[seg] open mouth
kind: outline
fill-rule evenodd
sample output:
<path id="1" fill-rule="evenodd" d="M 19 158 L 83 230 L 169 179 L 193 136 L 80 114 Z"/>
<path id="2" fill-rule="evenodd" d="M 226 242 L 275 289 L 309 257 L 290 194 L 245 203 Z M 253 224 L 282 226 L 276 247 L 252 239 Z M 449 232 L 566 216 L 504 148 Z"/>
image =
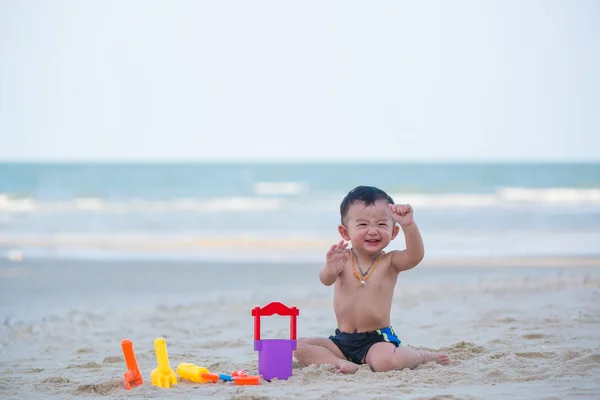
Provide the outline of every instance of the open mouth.
<path id="1" fill-rule="evenodd" d="M 380 240 L 378 239 L 367 239 L 365 242 L 372 244 L 376 244 L 380 242 Z"/>

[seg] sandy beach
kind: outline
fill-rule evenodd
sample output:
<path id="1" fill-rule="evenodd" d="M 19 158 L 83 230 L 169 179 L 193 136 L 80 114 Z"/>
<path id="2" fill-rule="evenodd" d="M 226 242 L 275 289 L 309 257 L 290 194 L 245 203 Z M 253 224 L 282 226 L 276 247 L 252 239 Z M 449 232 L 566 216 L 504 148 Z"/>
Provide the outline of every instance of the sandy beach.
<path id="1" fill-rule="evenodd" d="M 418 400 L 600 400 L 600 113 L 600 1 L 437 1 L 330 2 L 116 1 L 44 1 L 2 0 L 0 8 L 0 400 L 110 399 L 353 400 L 413 399 Z M 329 266 L 347 274 L 358 289 L 338 286 L 350 306 L 337 302 L 342 329 L 386 329 L 387 319 L 367 315 L 389 301 L 391 268 L 420 265 L 399 275 L 392 300 L 391 327 L 403 346 L 449 354 L 450 365 L 427 363 L 415 368 L 377 373 L 364 364 L 352 375 L 337 373 L 355 366 L 303 365 L 293 358 L 290 379 L 262 380 L 259 385 L 237 386 L 233 382 L 195 383 L 181 378 L 172 388 L 153 387 L 151 373 L 166 359 L 154 341 L 164 338 L 171 370 L 186 362 L 226 376 L 237 370 L 259 375 L 259 353 L 255 350 L 253 309 L 277 302 L 298 309 L 297 338 L 330 337 L 338 327 L 333 308 L 334 287 L 322 285 L 319 278 L 329 250 L 343 239 L 354 251 L 345 265 L 337 252 Z M 274 315 L 260 319 L 262 339 L 290 339 L 290 317 Z M 128 364 L 120 343 L 131 340 L 144 383 L 128 391 L 124 379 Z"/>
<path id="2" fill-rule="evenodd" d="M 289 398 L 368 399 L 406 398 L 425 399 L 527 398 L 532 399 L 600 398 L 600 263 L 594 257 L 550 261 L 541 259 L 425 261 L 419 268 L 400 275 L 395 295 L 391 323 L 405 345 L 448 352 L 454 361 L 451 367 L 429 364 L 410 370 L 374 374 L 366 365 L 353 376 L 340 376 L 329 366 L 302 367 L 295 362 L 293 376 L 286 381 L 263 382 L 260 386 L 238 387 L 223 383 L 202 385 L 180 380 L 178 385 L 168 390 L 151 386 L 150 373 L 157 365 L 152 341 L 159 336 L 166 339 L 172 369 L 182 362 L 191 362 L 217 373 L 228 373 L 238 368 L 257 373 L 257 354 L 253 350 L 252 307 L 278 301 L 299 307 L 298 336 L 328 336 L 335 328 L 331 302 L 332 291 L 317 281 L 318 264 L 255 264 L 233 263 L 223 264 L 168 261 L 111 261 L 26 259 L 19 263 L 6 261 L 0 262 L 0 368 L 3 378 L 0 384 L 0 397 L 8 399 L 123 398 L 162 398 L 285 399 Z M 125 365 L 120 346 L 121 338 L 132 339 L 145 384 L 128 392 L 122 382 Z M 288 318 L 268 317 L 261 320 L 264 338 L 286 338 L 289 334 Z"/>

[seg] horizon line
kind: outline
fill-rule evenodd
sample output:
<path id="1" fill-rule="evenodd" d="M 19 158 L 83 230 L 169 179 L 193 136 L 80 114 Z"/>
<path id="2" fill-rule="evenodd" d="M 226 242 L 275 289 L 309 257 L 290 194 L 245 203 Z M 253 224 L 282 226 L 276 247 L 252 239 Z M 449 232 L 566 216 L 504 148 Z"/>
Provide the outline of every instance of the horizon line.
<path id="1" fill-rule="evenodd" d="M 86 159 L 0 159 L 0 164 L 600 164 L 600 159 L 488 159 L 484 160 L 472 159 L 384 159 L 377 160 L 371 159 L 358 160 L 354 159 L 334 159 L 330 160 L 322 159 L 220 159 L 148 159 L 117 158 L 113 159 L 94 158 Z"/>

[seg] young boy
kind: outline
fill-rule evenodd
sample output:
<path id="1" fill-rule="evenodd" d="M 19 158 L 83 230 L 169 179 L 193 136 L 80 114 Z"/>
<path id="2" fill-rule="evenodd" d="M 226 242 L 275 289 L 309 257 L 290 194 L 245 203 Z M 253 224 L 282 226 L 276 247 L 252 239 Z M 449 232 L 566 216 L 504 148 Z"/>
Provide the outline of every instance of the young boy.
<path id="1" fill-rule="evenodd" d="M 334 309 L 338 328 L 330 338 L 299 338 L 294 356 L 302 365 L 319 364 L 334 364 L 341 373 L 355 373 L 360 364 L 368 364 L 376 372 L 416 367 L 420 364 L 433 361 L 445 365 L 450 364 L 450 358 L 445 354 L 404 348 L 390 325 L 390 313 L 394 290 L 399 273 L 415 267 L 423 259 L 424 253 L 422 238 L 413 217 L 413 211 L 410 205 L 396 205 L 391 197 L 383 191 L 373 187 L 359 186 L 348 193 L 340 205 L 341 221 L 338 230 L 343 240 L 331 247 L 326 256 L 326 264 L 321 270 L 319 276 L 322 283 L 327 286 L 334 285 Z M 399 232 L 398 224 L 403 229 L 407 250 L 387 252 L 383 251 Z M 350 241 L 352 246 L 349 250 L 345 241 Z"/>

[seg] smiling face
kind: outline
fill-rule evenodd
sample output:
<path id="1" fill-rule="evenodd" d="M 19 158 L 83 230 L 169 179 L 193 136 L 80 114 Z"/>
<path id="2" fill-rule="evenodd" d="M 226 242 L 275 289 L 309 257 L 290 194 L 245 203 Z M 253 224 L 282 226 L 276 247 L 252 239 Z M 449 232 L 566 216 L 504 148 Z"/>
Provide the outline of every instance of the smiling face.
<path id="1" fill-rule="evenodd" d="M 392 214 L 389 208 L 389 202 L 384 200 L 378 200 L 372 205 L 366 206 L 364 202 L 358 201 L 351 204 L 344 219 L 344 223 L 339 226 L 339 231 L 344 240 L 351 241 L 353 248 L 357 251 L 370 255 L 378 254 L 382 250 L 395 238 L 399 231 L 392 217 Z"/>

